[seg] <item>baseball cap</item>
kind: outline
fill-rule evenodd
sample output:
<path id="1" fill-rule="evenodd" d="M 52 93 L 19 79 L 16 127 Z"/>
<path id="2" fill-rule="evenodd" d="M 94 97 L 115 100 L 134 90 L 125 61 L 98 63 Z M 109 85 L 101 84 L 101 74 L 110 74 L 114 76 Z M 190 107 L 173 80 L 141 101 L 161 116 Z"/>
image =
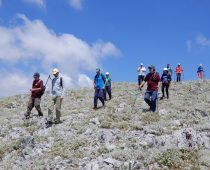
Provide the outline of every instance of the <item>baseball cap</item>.
<path id="1" fill-rule="evenodd" d="M 55 74 L 59 73 L 59 70 L 56 68 L 53 69 L 53 74 Z"/>
<path id="2" fill-rule="evenodd" d="M 33 77 L 35 78 L 36 77 L 40 77 L 40 75 L 37 71 L 36 73 L 34 73 Z"/>
<path id="3" fill-rule="evenodd" d="M 155 66 L 153 65 L 151 65 L 147 68 L 152 69 L 154 69 L 155 71 Z"/>

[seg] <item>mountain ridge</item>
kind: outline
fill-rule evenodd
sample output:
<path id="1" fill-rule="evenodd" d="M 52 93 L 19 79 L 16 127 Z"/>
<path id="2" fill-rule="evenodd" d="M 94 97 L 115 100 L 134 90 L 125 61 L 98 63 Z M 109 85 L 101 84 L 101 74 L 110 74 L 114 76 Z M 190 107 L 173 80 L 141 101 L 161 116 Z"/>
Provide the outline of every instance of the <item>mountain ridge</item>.
<path id="1" fill-rule="evenodd" d="M 0 168 L 5 169 L 86 169 L 182 169 L 189 168 L 210 169 L 210 161 L 209 157 L 210 151 L 210 80 L 203 81 L 190 81 L 178 83 L 172 82 L 170 89 L 170 99 L 158 100 L 158 113 L 147 112 L 148 107 L 143 99 L 145 88 L 139 92 L 135 83 L 114 83 L 113 88 L 113 99 L 107 102 L 105 107 L 95 111 L 92 109 L 94 92 L 93 88 L 84 88 L 73 90 L 67 90 L 63 103 L 61 120 L 64 122 L 58 125 L 53 125 L 51 128 L 45 129 L 45 119 L 47 116 L 47 105 L 50 100 L 49 91 L 43 96 L 41 106 L 44 113 L 44 118 L 38 118 L 35 110 L 33 110 L 33 116 L 28 120 L 22 119 L 27 106 L 29 95 L 19 95 L 2 99 L 0 101 L 0 141 L 1 145 L 0 150 Z M 138 94 L 136 102 L 134 103 L 137 92 Z M 131 112 L 133 105 L 134 107 L 132 113 Z"/>

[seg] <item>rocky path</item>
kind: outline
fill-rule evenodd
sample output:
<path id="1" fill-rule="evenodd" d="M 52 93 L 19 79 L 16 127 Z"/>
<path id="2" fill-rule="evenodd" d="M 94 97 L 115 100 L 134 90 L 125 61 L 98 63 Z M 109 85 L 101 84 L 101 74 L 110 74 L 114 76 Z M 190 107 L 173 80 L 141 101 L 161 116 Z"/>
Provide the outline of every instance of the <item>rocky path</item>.
<path id="1" fill-rule="evenodd" d="M 0 169 L 79 169 L 83 170 L 138 169 L 210 169 L 210 81 L 205 81 L 201 83 L 197 81 L 179 83 L 173 83 L 170 90 L 170 99 L 159 100 L 158 104 L 159 108 L 159 113 L 155 113 L 147 112 L 148 107 L 143 100 L 143 94 L 144 90 L 139 94 L 133 110 L 132 109 L 137 91 L 135 85 L 131 83 L 120 83 L 114 84 L 113 93 L 113 100 L 106 102 L 106 107 L 93 111 L 93 89 L 86 88 L 77 90 L 68 90 L 63 105 L 62 117 L 63 123 L 52 127 L 48 129 L 45 128 L 45 119 L 47 116 L 47 106 L 50 99 L 47 93 L 43 98 L 42 107 L 45 114 L 43 118 L 36 117 L 36 110 L 33 110 L 34 114 L 30 120 L 23 120 L 23 115 L 26 108 L 28 97 L 27 95 L 20 95 L 3 99 L 0 102 Z"/>

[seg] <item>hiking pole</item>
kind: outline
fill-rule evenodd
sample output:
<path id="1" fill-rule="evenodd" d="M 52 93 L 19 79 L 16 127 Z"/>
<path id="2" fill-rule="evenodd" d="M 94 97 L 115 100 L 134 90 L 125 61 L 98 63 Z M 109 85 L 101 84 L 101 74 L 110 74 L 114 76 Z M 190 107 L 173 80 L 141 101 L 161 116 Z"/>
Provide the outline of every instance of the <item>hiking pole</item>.
<path id="1" fill-rule="evenodd" d="M 160 93 L 157 93 L 156 108 L 158 114 L 159 113 L 159 109 L 158 104 L 159 104 L 158 99 L 158 97 Z"/>
<path id="2" fill-rule="evenodd" d="M 51 79 L 51 76 L 49 75 L 45 84 L 45 88 L 47 84 L 49 79 Z"/>
<path id="3" fill-rule="evenodd" d="M 131 115 L 135 106 L 135 104 L 139 94 L 140 94 L 141 88 L 138 88 L 139 91 L 138 92 L 136 95 L 132 108 L 131 113 Z"/>

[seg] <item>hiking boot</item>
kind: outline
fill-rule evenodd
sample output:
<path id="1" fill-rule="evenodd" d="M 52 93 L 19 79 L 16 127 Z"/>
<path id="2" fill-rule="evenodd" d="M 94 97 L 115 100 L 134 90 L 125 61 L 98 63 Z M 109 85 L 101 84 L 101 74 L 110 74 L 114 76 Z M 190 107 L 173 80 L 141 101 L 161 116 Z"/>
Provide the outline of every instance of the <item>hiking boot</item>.
<path id="1" fill-rule="evenodd" d="M 25 118 L 25 119 L 29 119 L 30 117 L 31 116 L 27 113 L 24 114 Z"/>
<path id="2" fill-rule="evenodd" d="M 38 116 L 42 117 L 43 115 L 43 113 L 38 113 Z"/>
<path id="3" fill-rule="evenodd" d="M 46 128 L 48 128 L 52 127 L 52 123 L 53 125 L 52 121 L 47 121 L 46 124 Z"/>
<path id="4" fill-rule="evenodd" d="M 97 110 L 97 107 L 95 106 L 92 108 L 95 110 Z"/>
<path id="5" fill-rule="evenodd" d="M 59 124 L 63 122 L 60 120 L 55 120 L 54 122 L 55 124 Z"/>
<path id="6" fill-rule="evenodd" d="M 161 97 L 160 100 L 163 100 L 164 98 L 165 97 Z"/>

